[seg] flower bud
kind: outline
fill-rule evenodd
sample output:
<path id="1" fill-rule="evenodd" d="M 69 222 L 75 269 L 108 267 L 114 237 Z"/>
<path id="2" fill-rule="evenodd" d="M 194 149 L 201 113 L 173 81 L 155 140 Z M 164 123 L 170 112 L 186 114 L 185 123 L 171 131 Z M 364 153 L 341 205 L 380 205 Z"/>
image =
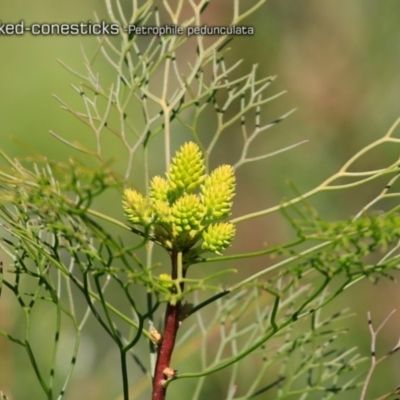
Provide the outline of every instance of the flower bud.
<path id="1" fill-rule="evenodd" d="M 203 239 L 203 243 L 202 245 L 203 249 L 208 250 L 220 255 L 222 251 L 226 249 L 231 243 L 234 237 L 235 233 L 235 227 L 232 223 L 228 223 L 224 222 L 211 225 L 204 231 L 202 235 Z"/>
<path id="2" fill-rule="evenodd" d="M 163 286 L 169 289 L 174 286 L 174 284 L 171 275 L 164 273 L 159 275 L 160 283 Z"/>
<path id="3" fill-rule="evenodd" d="M 170 206 L 165 202 L 159 200 L 153 202 L 153 209 L 156 215 L 156 221 L 164 225 L 169 224 L 172 220 L 172 211 Z"/>
<path id="4" fill-rule="evenodd" d="M 141 225 L 146 226 L 151 224 L 153 220 L 153 213 L 150 201 L 137 191 L 130 189 L 125 189 L 123 197 L 123 208 L 128 219 L 132 223 Z"/>
<path id="5" fill-rule="evenodd" d="M 201 193 L 202 201 L 206 208 L 206 216 L 212 221 L 223 219 L 229 216 L 232 205 L 232 199 L 234 195 L 235 183 L 235 179 L 233 167 L 229 165 L 222 165 L 214 170 L 210 175 L 206 177 L 204 183 L 201 187 Z"/>
<path id="6" fill-rule="evenodd" d="M 199 146 L 192 142 L 187 142 L 178 151 L 172 161 L 168 175 L 170 186 L 173 191 L 178 195 L 183 192 L 190 192 L 200 185 L 204 178 L 203 172 L 204 174 L 205 166 Z"/>
<path id="7" fill-rule="evenodd" d="M 162 334 L 159 332 L 154 327 L 150 327 L 150 333 L 149 331 L 151 338 L 156 345 L 160 345 L 162 341 Z"/>
<path id="8" fill-rule="evenodd" d="M 172 214 L 172 219 L 174 227 L 174 232 L 178 235 L 183 232 L 188 232 L 199 229 L 204 215 L 204 207 L 197 196 L 193 194 L 184 194 L 174 203 L 171 210 Z"/>
<path id="9" fill-rule="evenodd" d="M 157 201 L 168 202 L 169 192 L 170 188 L 167 180 L 159 176 L 155 176 L 152 180 L 150 186 L 150 198 L 155 201 Z"/>

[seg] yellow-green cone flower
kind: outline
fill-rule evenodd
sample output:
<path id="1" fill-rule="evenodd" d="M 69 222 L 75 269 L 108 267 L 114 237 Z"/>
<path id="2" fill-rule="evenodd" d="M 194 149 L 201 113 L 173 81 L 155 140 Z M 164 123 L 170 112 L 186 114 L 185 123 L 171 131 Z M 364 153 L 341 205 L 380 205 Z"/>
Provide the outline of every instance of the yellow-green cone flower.
<path id="1" fill-rule="evenodd" d="M 199 229 L 204 215 L 204 207 L 197 196 L 193 194 L 184 194 L 174 203 L 171 209 L 174 233 L 178 235 L 183 232 L 195 231 Z"/>
<path id="2" fill-rule="evenodd" d="M 168 173 L 169 183 L 172 190 L 177 194 L 184 192 L 190 192 L 199 186 L 204 179 L 204 174 L 205 167 L 203 158 L 199 146 L 192 142 L 186 142 L 179 150 L 173 159 Z"/>
<path id="3" fill-rule="evenodd" d="M 233 166 L 225 164 L 220 166 L 213 170 L 209 177 L 208 177 L 211 185 L 217 183 L 223 182 L 229 186 L 232 190 L 234 190 L 235 184 L 235 179 L 234 170 Z"/>
<path id="4" fill-rule="evenodd" d="M 203 239 L 203 243 L 202 245 L 203 249 L 211 251 L 221 255 L 221 252 L 227 248 L 231 243 L 234 237 L 235 233 L 235 226 L 231 223 L 216 223 L 218 224 L 211 225 L 204 231 L 202 235 Z"/>
<path id="5" fill-rule="evenodd" d="M 150 182 L 150 193 L 147 198 L 133 189 L 125 189 L 123 196 L 123 208 L 127 217 L 131 223 L 141 225 L 152 231 L 149 239 L 169 250 L 179 250 L 184 252 L 184 259 L 186 263 L 191 263 L 202 252 L 198 247 L 194 247 L 198 241 L 202 241 L 202 249 L 219 254 L 229 246 L 235 234 L 235 226 L 230 223 L 213 223 L 229 216 L 232 205 L 232 199 L 235 193 L 235 178 L 233 166 L 223 165 L 217 168 L 209 175 L 205 175 L 205 166 L 202 154 L 199 147 L 194 142 L 188 142 L 183 145 L 172 160 L 166 179 L 156 175 Z M 167 288 L 171 284 L 169 275 L 160 275 L 160 283 Z M 196 189 L 200 189 L 198 194 L 193 193 Z"/>
<path id="6" fill-rule="evenodd" d="M 235 179 L 233 167 L 229 165 L 222 165 L 214 170 L 210 175 L 206 177 L 204 183 L 201 187 L 201 193 L 202 201 L 206 208 L 206 215 L 211 221 L 216 220 L 223 219 L 229 216 L 231 210 L 235 187 Z"/>
<path id="7" fill-rule="evenodd" d="M 159 200 L 157 201 L 153 201 L 153 208 L 154 212 L 156 215 L 156 221 L 161 223 L 164 224 L 168 224 L 173 221 L 172 220 L 172 211 L 170 206 L 165 202 Z"/>
<path id="8" fill-rule="evenodd" d="M 169 190 L 170 190 L 168 181 L 165 179 L 159 176 L 155 176 L 152 180 L 150 186 L 150 198 L 155 201 L 159 201 L 168 202 Z"/>
<path id="9" fill-rule="evenodd" d="M 128 219 L 132 223 L 146 226 L 151 224 L 153 220 L 153 212 L 152 207 L 148 199 L 138 192 L 134 190 L 130 189 L 125 189 L 123 197 L 123 208 Z"/>

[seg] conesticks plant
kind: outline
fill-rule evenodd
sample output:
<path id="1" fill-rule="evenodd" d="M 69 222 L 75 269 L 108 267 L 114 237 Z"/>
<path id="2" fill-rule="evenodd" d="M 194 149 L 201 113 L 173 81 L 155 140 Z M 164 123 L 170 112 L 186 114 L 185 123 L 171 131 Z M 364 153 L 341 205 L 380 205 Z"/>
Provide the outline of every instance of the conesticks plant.
<path id="1" fill-rule="evenodd" d="M 377 360 L 375 357 L 368 373 L 356 348 L 347 348 L 340 342 L 348 309 L 332 310 L 334 300 L 365 277 L 376 282 L 399 268 L 400 226 L 398 181 L 400 160 L 387 161 L 378 169 L 359 169 L 358 162 L 383 145 L 398 146 L 400 141 L 396 136 L 397 121 L 386 135 L 360 150 L 334 174 L 312 190 L 257 211 L 251 202 L 237 209 L 234 203 L 246 189 L 237 171 L 299 146 L 305 140 L 269 153 L 259 153 L 255 142 L 261 134 L 285 119 L 291 112 L 265 123 L 264 110 L 278 96 L 266 94 L 275 77 L 259 77 L 257 65 L 242 73 L 240 62 L 228 63 L 224 58 L 232 38 L 226 36 L 150 35 L 132 34 L 128 26 L 202 26 L 206 10 L 218 2 L 207 0 L 171 1 L 133 0 L 128 12 L 123 1 L 105 0 L 109 20 L 120 27 L 119 37 L 99 37 L 97 49 L 91 57 L 84 51 L 85 72 L 78 72 L 63 64 L 79 81 L 72 86 L 83 106 L 78 110 L 56 95 L 63 107 L 86 127 L 87 140 L 75 140 L 51 131 L 71 152 L 64 162 L 33 152 L 27 157 L 13 158 L 0 148 L 0 244 L 4 253 L 0 283 L 0 302 L 11 297 L 16 301 L 21 326 L 9 331 L 0 326 L 0 334 L 22 349 L 31 368 L 30 380 L 37 382 L 29 396 L 49 400 L 75 398 L 83 389 L 85 379 L 74 373 L 86 350 L 80 340 L 101 340 L 101 349 L 118 352 L 120 362 L 107 362 L 108 377 L 95 383 L 103 389 L 96 399 L 128 400 L 141 399 L 185 399 L 307 399 L 366 398 Z M 373 184 L 376 180 L 386 181 L 382 191 L 372 185 L 372 199 L 353 215 L 341 220 L 325 220 L 308 200 L 324 192 L 337 192 Z M 256 251 L 238 252 L 234 237 L 239 237 L 244 223 L 273 214 L 291 229 L 292 238 L 286 242 L 264 245 L 255 233 L 250 237 Z M 239 26 L 266 1 L 232 2 L 231 26 Z M 23 385 L 9 385 L 0 396 L 14 400 L 24 398 Z M 235 155 L 218 151 L 219 145 L 231 143 L 242 140 L 241 152 Z M 370 329 L 375 347 L 376 332 L 370 320 Z M 262 260 L 255 269 L 250 266 L 255 259 Z M 389 398 L 397 389 L 390 390 L 381 398 Z"/>
<path id="2" fill-rule="evenodd" d="M 168 381 L 174 378 L 176 373 L 170 364 L 178 329 L 181 322 L 191 311 L 189 306 L 181 307 L 185 295 L 184 284 L 187 271 L 191 263 L 195 263 L 206 250 L 220 254 L 231 242 L 235 233 L 234 224 L 219 221 L 229 216 L 235 187 L 234 169 L 228 165 L 222 165 L 206 176 L 204 161 L 199 147 L 193 141 L 184 144 L 172 161 L 166 179 L 156 175 L 151 181 L 149 197 L 145 197 L 133 189 L 125 189 L 123 204 L 125 212 L 130 222 L 143 228 L 142 234 L 149 240 L 159 244 L 168 251 L 171 259 L 171 274 L 163 274 L 159 276 L 161 285 L 165 286 L 168 293 L 166 297 L 167 304 L 165 313 L 163 333 L 159 333 L 154 328 L 152 334 L 158 348 L 153 383 L 153 399 L 164 399 Z"/>

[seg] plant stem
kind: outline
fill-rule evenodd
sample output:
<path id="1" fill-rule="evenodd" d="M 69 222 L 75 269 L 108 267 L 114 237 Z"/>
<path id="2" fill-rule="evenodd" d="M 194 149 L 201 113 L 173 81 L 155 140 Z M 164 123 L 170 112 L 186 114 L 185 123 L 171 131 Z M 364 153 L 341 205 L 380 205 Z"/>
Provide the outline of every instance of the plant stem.
<path id="1" fill-rule="evenodd" d="M 170 368 L 170 363 L 175 344 L 177 333 L 179 326 L 179 319 L 181 304 L 180 300 L 175 303 L 171 302 L 167 304 L 165 314 L 164 328 L 163 337 L 160 344 L 158 346 L 158 351 L 153 383 L 153 387 L 152 400 L 165 400 L 166 396 L 166 387 L 167 377 L 164 372 L 166 368 Z M 177 279 L 178 271 L 178 251 L 171 251 L 172 279 Z M 180 284 L 182 289 L 183 284 L 181 281 Z"/>
<path id="2" fill-rule="evenodd" d="M 126 352 L 125 350 L 121 348 L 120 351 L 121 363 L 121 367 L 123 386 L 123 392 L 124 400 L 129 400 L 129 386 L 127 369 L 126 356 Z"/>

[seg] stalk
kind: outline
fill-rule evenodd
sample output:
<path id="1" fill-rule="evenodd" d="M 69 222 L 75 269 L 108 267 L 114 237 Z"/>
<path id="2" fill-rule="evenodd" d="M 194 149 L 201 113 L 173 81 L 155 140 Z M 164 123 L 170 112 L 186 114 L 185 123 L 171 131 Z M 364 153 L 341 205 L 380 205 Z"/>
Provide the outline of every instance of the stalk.
<path id="1" fill-rule="evenodd" d="M 164 328 L 162 339 L 158 346 L 157 358 L 153 382 L 153 387 L 152 400 L 165 400 L 167 387 L 166 388 L 167 379 L 172 377 L 167 371 L 172 371 L 170 364 L 171 359 L 179 326 L 179 320 L 181 305 L 181 301 L 177 301 L 175 305 L 168 302 L 165 313 Z M 171 253 L 172 279 L 177 279 L 181 269 L 178 265 L 178 252 L 174 250 Z M 183 283 L 180 281 L 181 289 L 183 291 Z"/>

